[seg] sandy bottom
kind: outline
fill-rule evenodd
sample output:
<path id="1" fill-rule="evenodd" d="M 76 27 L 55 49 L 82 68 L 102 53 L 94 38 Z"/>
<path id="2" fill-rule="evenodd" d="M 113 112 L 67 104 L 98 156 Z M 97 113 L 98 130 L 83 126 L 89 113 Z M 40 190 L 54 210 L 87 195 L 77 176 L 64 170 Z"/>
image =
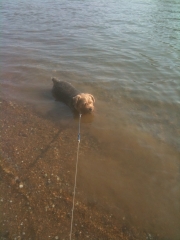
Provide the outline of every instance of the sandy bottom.
<path id="1" fill-rule="evenodd" d="M 69 239 L 72 203 L 72 195 L 74 184 L 75 165 L 76 159 L 77 143 L 77 139 L 72 137 L 72 131 L 77 131 L 77 121 L 60 125 L 50 119 L 42 117 L 29 106 L 6 100 L 1 100 L 1 117 L 0 121 L 1 127 L 1 156 L 0 167 L 1 195 L 0 200 L 1 208 L 0 227 L 1 225 L 0 240 L 9 239 L 33 239 L 31 240 L 40 239 Z M 119 221 L 116 217 L 93 204 L 85 204 L 83 200 L 83 194 L 77 190 L 75 205 L 73 230 L 72 239 L 125 239 L 130 240 L 139 239 L 160 239 L 158 237 L 131 227 Z M 84 136 L 84 140 L 80 146 L 80 155 L 92 147 L 98 151 L 98 146 L 95 146 L 95 141 L 91 138 Z"/>

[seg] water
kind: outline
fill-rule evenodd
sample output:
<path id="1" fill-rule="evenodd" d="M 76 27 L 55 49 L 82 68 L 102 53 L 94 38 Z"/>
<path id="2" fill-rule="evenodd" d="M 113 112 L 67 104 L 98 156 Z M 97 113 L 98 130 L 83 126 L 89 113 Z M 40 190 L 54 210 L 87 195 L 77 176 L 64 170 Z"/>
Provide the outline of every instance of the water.
<path id="1" fill-rule="evenodd" d="M 60 109 L 59 121 L 73 118 L 71 111 L 63 104 L 54 102 L 50 90 L 52 86 L 51 77 L 54 76 L 72 83 L 79 89 L 92 93 L 96 99 L 96 110 L 92 121 L 82 123 L 83 131 L 95 138 L 101 147 L 101 151 L 89 150 L 80 165 L 79 179 L 79 186 L 87 201 L 92 201 L 114 214 L 120 219 L 127 219 L 127 222 L 140 228 L 155 232 L 169 239 L 180 239 L 180 214 L 179 210 L 180 202 L 180 142 L 180 11 L 180 2 L 176 0 L 168 1 L 155 0 L 107 1 L 103 0 L 93 1 L 62 1 L 41 0 L 23 1 L 19 0 L 13 1 L 1 1 L 1 71 L 0 75 L 1 81 L 2 97 L 30 103 L 45 117 L 54 106 Z"/>

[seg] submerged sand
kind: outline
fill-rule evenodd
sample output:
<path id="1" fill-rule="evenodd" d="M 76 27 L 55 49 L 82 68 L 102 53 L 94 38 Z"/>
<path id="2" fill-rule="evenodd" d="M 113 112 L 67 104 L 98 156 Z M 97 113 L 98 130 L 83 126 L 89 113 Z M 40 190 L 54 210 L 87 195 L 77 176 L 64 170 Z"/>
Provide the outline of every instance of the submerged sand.
<path id="1" fill-rule="evenodd" d="M 1 232 L 0 239 L 44 239 L 69 239 L 72 203 L 72 195 L 74 184 L 74 178 L 76 157 L 77 143 L 76 137 L 72 138 L 73 124 L 64 124 L 60 125 L 47 118 L 40 115 L 26 104 L 23 105 L 13 101 L 1 100 L 1 117 L 0 121 L 1 127 L 1 157 L 0 166 L 1 194 L 0 198 L 1 208 L 1 219 L 0 217 Z M 77 191 L 75 205 L 73 229 L 72 239 L 125 239 L 130 240 L 139 239 L 159 239 L 158 237 L 123 224 L 116 217 L 109 213 L 104 211 L 94 204 L 88 204 L 83 201 L 83 193 L 78 193 L 78 188 Z M 85 137 L 80 147 L 80 155 L 92 147 L 98 151 L 98 146 L 94 139 Z M 75 123 L 77 129 L 77 120 Z"/>

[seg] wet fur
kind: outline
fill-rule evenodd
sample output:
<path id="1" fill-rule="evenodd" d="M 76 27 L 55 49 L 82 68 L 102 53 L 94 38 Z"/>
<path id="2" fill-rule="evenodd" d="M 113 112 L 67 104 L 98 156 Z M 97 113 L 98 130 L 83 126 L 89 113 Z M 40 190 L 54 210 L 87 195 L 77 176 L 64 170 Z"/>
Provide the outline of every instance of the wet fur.
<path id="1" fill-rule="evenodd" d="M 94 105 L 95 101 L 94 97 L 90 94 L 86 93 L 82 93 L 73 87 L 70 83 L 63 81 L 61 81 L 55 78 L 52 78 L 53 83 L 53 87 L 52 91 L 55 98 L 62 101 L 71 108 L 80 113 L 91 113 L 94 109 Z"/>

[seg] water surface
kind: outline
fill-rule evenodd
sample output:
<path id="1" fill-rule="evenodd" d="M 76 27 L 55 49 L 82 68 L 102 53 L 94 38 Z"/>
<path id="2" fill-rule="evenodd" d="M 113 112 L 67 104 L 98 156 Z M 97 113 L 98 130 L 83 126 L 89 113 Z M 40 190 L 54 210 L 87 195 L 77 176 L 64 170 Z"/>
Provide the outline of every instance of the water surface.
<path id="1" fill-rule="evenodd" d="M 17 1 L 2 0 L 1 5 L 1 71 L 0 76 L 2 93 L 2 97 L 32 104 L 45 118 L 52 114 L 52 121 L 67 121 L 74 118 L 69 108 L 63 104 L 55 101 L 51 95 L 51 76 L 70 82 L 83 91 L 92 93 L 96 99 L 96 108 L 93 119 L 84 118 L 82 122 L 82 132 L 86 135 L 94 138 L 99 147 L 98 151 L 90 148 L 80 160 L 78 186 L 85 202 L 93 202 L 98 206 L 118 217 L 120 221 L 126 221 L 131 225 L 159 234 L 166 239 L 179 239 L 180 233 L 179 225 L 180 219 L 180 152 L 180 51 L 180 4 L 178 0 L 168 1 L 155 0 L 107 1 L 103 0 L 93 1 L 56 1 L 47 0 Z"/>

